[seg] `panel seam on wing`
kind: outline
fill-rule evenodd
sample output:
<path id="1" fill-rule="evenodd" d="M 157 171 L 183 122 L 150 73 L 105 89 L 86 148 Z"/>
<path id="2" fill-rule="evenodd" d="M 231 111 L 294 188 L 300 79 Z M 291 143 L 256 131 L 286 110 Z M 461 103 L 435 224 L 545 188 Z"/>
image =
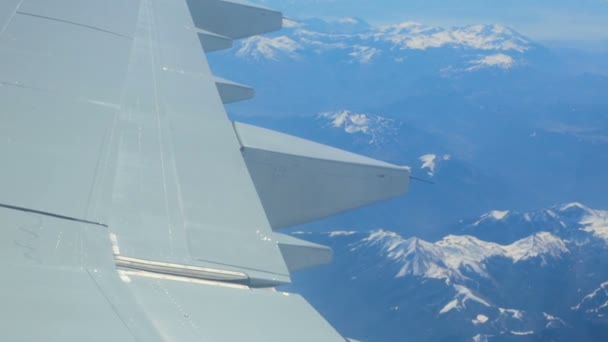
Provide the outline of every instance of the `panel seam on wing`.
<path id="1" fill-rule="evenodd" d="M 98 31 L 102 32 L 116 36 L 129 39 L 133 39 L 132 37 L 128 36 L 115 32 L 88 25 L 70 21 L 62 19 L 44 16 L 26 12 L 16 11 L 16 14 L 24 15 L 42 19 L 54 21 L 68 24 L 81 27 Z"/>

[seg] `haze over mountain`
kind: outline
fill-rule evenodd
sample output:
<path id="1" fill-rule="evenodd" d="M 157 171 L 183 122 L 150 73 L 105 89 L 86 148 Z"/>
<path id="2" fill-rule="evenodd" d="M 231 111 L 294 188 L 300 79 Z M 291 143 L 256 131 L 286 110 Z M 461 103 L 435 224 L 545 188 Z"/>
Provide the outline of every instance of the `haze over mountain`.
<path id="1" fill-rule="evenodd" d="M 300 0 L 296 1 L 278 0 L 265 0 L 261 3 L 283 10 L 290 17 L 294 16 L 298 18 L 319 17 L 330 19 L 345 17 L 363 17 L 373 22 L 380 23 L 394 22 L 407 18 L 440 25 L 460 25 L 474 22 L 489 23 L 501 23 L 516 27 L 527 32 L 538 39 L 565 40 L 608 40 L 607 24 L 608 20 L 608 4 L 602 0 L 558 0 L 554 1 L 538 0 L 515 0 L 506 2 L 477 0 L 458 1 L 454 0 L 416 0 L 410 1 L 388 0 L 373 1 L 357 0 Z"/>

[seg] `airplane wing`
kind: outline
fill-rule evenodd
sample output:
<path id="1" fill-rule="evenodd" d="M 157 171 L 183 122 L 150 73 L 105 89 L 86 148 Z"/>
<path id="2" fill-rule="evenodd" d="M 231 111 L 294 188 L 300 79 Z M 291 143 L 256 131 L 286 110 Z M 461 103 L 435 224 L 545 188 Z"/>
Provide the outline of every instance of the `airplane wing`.
<path id="1" fill-rule="evenodd" d="M 204 53 L 231 47 L 232 40 L 281 28 L 281 13 L 238 0 L 3 0 L 0 4 L 0 228 L 0 269 L 3 273 L 0 297 L 0 334 L 6 341 L 345 341 L 300 295 L 278 291 L 276 287 L 290 282 L 290 272 L 330 261 L 331 249 L 279 233 L 279 229 L 354 208 L 403 193 L 407 189 L 409 173 L 403 168 L 253 126 L 228 121 L 223 104 L 252 97 L 252 88 L 213 76 Z"/>

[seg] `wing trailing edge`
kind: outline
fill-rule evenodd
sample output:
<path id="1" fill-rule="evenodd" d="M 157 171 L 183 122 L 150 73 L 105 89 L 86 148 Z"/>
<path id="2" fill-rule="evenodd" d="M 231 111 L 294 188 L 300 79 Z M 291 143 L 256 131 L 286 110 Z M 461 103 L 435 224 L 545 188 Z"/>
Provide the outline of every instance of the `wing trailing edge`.
<path id="1" fill-rule="evenodd" d="M 407 191 L 409 180 L 409 169 L 362 156 L 313 142 L 255 126 L 235 122 L 234 127 L 240 142 L 243 156 L 269 221 L 273 229 L 277 229 L 297 225 L 383 200 L 399 196 Z"/>

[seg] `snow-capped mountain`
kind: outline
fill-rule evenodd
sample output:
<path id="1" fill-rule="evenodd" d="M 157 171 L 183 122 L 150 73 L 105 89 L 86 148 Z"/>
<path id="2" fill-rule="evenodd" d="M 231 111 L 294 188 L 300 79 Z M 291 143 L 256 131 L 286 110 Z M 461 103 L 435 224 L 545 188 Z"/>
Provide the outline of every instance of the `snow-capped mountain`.
<path id="1" fill-rule="evenodd" d="M 472 25 L 461 27 L 445 28 L 426 25 L 415 22 L 405 22 L 397 24 L 376 26 L 368 24 L 360 19 L 346 18 L 331 22 L 314 19 L 301 22 L 285 21 L 285 28 L 278 36 L 252 37 L 239 43 L 236 55 L 241 58 L 247 58 L 255 60 L 271 60 L 306 59 L 316 55 L 339 55 L 342 61 L 360 63 L 364 64 L 388 60 L 399 63 L 404 62 L 412 51 L 436 50 L 440 48 L 458 49 L 467 52 L 462 71 L 474 71 L 482 68 L 493 67 L 508 69 L 521 63 L 523 54 L 529 50 L 534 49 L 535 45 L 528 39 L 514 30 L 501 25 Z"/>
<path id="2" fill-rule="evenodd" d="M 565 341 L 574 340 L 597 340 L 607 332 L 597 326 L 604 323 L 608 308 L 608 238 L 588 228 L 601 226 L 606 213 L 574 202 L 546 209 L 522 213 L 511 211 L 491 211 L 477 218 L 460 222 L 461 231 L 469 234 L 446 236 L 434 242 L 414 237 L 404 237 L 398 233 L 379 229 L 370 232 L 334 231 L 325 233 L 299 232 L 293 233 L 303 238 L 332 246 L 335 251 L 335 262 L 323 268 L 296 274 L 301 291 L 339 328 L 349 335 L 366 341 L 451 340 L 461 341 L 544 340 Z M 530 222 L 524 237 L 505 243 L 500 231 L 513 224 L 512 231 L 522 222 Z M 486 237 L 473 236 L 484 231 Z"/>
<path id="3" fill-rule="evenodd" d="M 578 202 L 574 202 L 556 206 L 546 209 L 527 212 L 506 211 L 495 210 L 487 213 L 476 219 L 464 221 L 459 224 L 461 233 L 473 234 L 482 238 L 490 238 L 502 242 L 509 242 L 543 230 L 549 230 L 569 239 L 576 239 L 592 235 L 598 238 L 608 240 L 608 211 L 592 209 Z"/>
<path id="4" fill-rule="evenodd" d="M 399 271 L 395 274 L 396 278 L 410 275 L 436 279 L 445 279 L 448 284 L 462 282 L 470 278 L 465 274 L 488 278 L 489 276 L 484 265 L 490 258 L 504 258 L 516 263 L 533 259 L 539 259 L 543 265 L 569 251 L 563 240 L 548 232 L 540 232 L 515 242 L 509 245 L 501 245 L 480 240 L 472 236 L 462 235 L 450 235 L 435 243 L 431 243 L 414 237 L 405 239 L 393 232 L 379 230 L 371 233 L 358 244 L 353 246 L 351 250 L 377 245 L 386 258 L 392 260 L 401 265 Z"/>
<path id="5" fill-rule="evenodd" d="M 338 110 L 319 113 L 317 119 L 325 122 L 324 126 L 342 130 L 346 133 L 360 135 L 364 137 L 368 144 L 375 145 L 382 145 L 395 135 L 397 129 L 400 123 L 395 120 L 372 114 L 358 113 L 348 110 Z"/>
<path id="6" fill-rule="evenodd" d="M 345 99 L 358 98 L 351 105 L 374 99 L 381 103 L 393 102 L 405 92 L 419 91 L 421 83 L 436 82 L 428 78 L 450 79 L 464 77 L 482 77 L 495 74 L 500 75 L 527 71 L 530 67 L 549 68 L 554 64 L 547 49 L 514 30 L 498 24 L 474 25 L 446 28 L 408 21 L 391 25 L 371 25 L 360 19 L 347 18 L 333 21 L 309 19 L 298 22 L 285 20 L 284 28 L 278 32 L 237 41 L 232 49 L 209 54 L 210 64 L 217 74 L 247 83 L 253 81 L 261 96 L 272 93 L 275 106 L 285 95 L 286 86 L 302 99 L 291 98 L 290 111 L 315 106 L 315 113 L 341 109 L 330 106 L 346 104 Z M 274 107 L 264 99 L 266 110 Z"/>
<path id="7" fill-rule="evenodd" d="M 605 323 L 608 321 L 608 281 L 606 281 L 587 295 L 585 295 L 579 303 L 572 307 L 572 310 L 582 313 L 590 319 L 599 321 Z"/>

